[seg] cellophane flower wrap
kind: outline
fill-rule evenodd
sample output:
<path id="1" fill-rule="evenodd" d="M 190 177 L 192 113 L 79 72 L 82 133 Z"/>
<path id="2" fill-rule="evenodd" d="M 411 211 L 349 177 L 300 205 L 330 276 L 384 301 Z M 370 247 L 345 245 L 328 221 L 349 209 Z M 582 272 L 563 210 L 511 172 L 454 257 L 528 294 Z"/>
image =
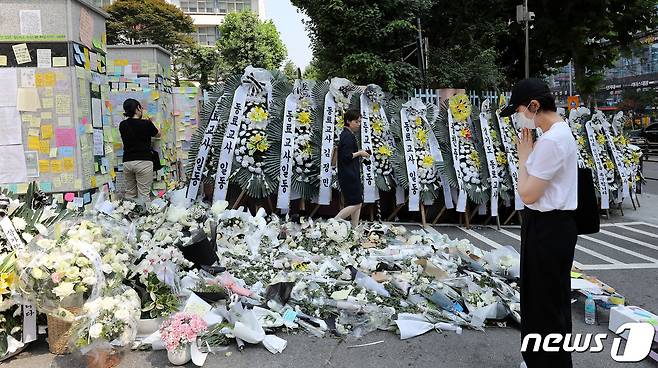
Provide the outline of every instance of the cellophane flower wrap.
<path id="1" fill-rule="evenodd" d="M 79 308 L 86 302 L 94 299 L 99 296 L 103 288 L 113 288 L 118 286 L 129 273 L 129 265 L 133 262 L 134 246 L 127 239 L 124 225 L 109 218 L 96 217 L 92 218 L 82 218 L 60 222 L 53 227 L 48 235 L 35 237 L 26 248 L 17 252 L 17 263 L 19 275 L 19 287 L 23 295 L 34 304 L 41 312 L 70 321 L 73 317 L 70 309 Z"/>
<path id="2" fill-rule="evenodd" d="M 137 332 L 137 325 L 141 312 L 141 304 L 138 294 L 131 288 L 121 285 L 121 287 L 110 290 L 106 294 L 84 304 L 81 315 L 76 318 L 73 325 L 72 344 L 75 348 L 80 349 L 83 354 L 93 348 L 93 344 L 97 344 L 105 342 L 115 347 L 129 346 L 135 339 Z"/>
<path id="3" fill-rule="evenodd" d="M 196 341 L 197 336 L 208 329 L 205 321 L 197 315 L 188 313 L 181 312 L 176 314 L 164 321 L 160 329 L 161 338 L 164 342 L 167 350 L 172 351 L 182 348 L 186 345 Z"/>

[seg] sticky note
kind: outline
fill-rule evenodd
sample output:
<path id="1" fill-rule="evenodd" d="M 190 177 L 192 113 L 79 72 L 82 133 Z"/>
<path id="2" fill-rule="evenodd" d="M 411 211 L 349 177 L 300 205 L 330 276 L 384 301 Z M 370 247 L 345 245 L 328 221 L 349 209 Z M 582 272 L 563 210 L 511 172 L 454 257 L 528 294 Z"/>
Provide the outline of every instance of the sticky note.
<path id="1" fill-rule="evenodd" d="M 56 148 L 51 148 L 49 153 L 49 157 L 51 158 L 55 158 L 57 157 L 57 153 L 58 149 Z"/>
<path id="2" fill-rule="evenodd" d="M 160 97 L 159 91 L 155 90 L 151 92 L 151 98 L 154 100 L 158 100 Z"/>
<path id="3" fill-rule="evenodd" d="M 97 181 L 95 176 L 92 176 L 90 179 L 90 183 L 91 187 L 96 187 L 97 185 Z"/>
<path id="4" fill-rule="evenodd" d="M 52 124 L 46 124 L 41 126 L 41 138 L 44 139 L 48 139 L 52 138 L 53 134 L 53 128 Z"/>
<path id="5" fill-rule="evenodd" d="M 91 193 L 89 192 L 85 192 L 83 195 L 83 201 L 85 204 L 90 203 L 91 203 Z"/>
<path id="6" fill-rule="evenodd" d="M 39 159 L 39 167 L 40 173 L 46 173 L 50 172 L 50 160 L 45 159 L 41 159 L 40 161 Z"/>
<path id="7" fill-rule="evenodd" d="M 67 157 L 62 160 L 63 162 L 63 168 L 64 172 L 74 172 L 74 168 L 75 162 L 74 158 L 71 158 Z"/>
<path id="8" fill-rule="evenodd" d="M 62 160 L 53 160 L 50 162 L 51 166 L 51 172 L 55 174 L 58 174 L 62 172 Z"/>
<path id="9" fill-rule="evenodd" d="M 73 157 L 74 153 L 74 148 L 72 147 L 59 147 L 58 150 L 59 154 L 63 157 Z"/>
<path id="10" fill-rule="evenodd" d="M 28 136 L 27 142 L 28 148 L 29 150 L 33 150 L 38 151 L 40 146 L 38 135 L 37 133 L 37 136 Z"/>
<path id="11" fill-rule="evenodd" d="M 39 136 L 39 129 L 28 129 L 28 136 L 32 136 L 37 137 Z"/>
<path id="12" fill-rule="evenodd" d="M 117 66 L 127 66 L 128 64 L 128 60 L 126 59 L 115 59 L 114 61 L 114 65 Z"/>
<path id="13" fill-rule="evenodd" d="M 52 192 L 52 184 L 53 183 L 49 182 L 40 181 L 39 184 L 40 190 L 44 192 Z"/>
<path id="14" fill-rule="evenodd" d="M 80 179 L 75 179 L 74 183 L 74 187 L 79 190 L 83 189 L 82 188 L 82 180 Z"/>
<path id="15" fill-rule="evenodd" d="M 53 72 L 46 72 L 48 73 L 44 73 L 43 80 L 43 86 L 46 87 L 54 87 L 56 84 L 56 74 Z"/>
<path id="16" fill-rule="evenodd" d="M 17 101 L 17 107 L 19 111 L 26 111 L 35 112 L 41 108 L 39 95 L 36 88 L 30 87 L 26 88 L 20 87 L 22 88 L 18 88 Z"/>
<path id="17" fill-rule="evenodd" d="M 0 55 L 0 66 L 7 66 L 7 56 L 5 55 Z"/>
<path id="18" fill-rule="evenodd" d="M 54 103 L 53 98 L 42 98 L 41 102 L 42 108 L 47 109 L 51 109 L 54 107 Z"/>
<path id="19" fill-rule="evenodd" d="M 48 120 L 52 119 L 52 112 L 48 111 L 46 112 L 41 112 L 40 117 L 42 119 Z"/>
<path id="20" fill-rule="evenodd" d="M 20 183 L 22 184 L 17 184 L 16 193 L 20 194 L 24 194 L 27 193 L 28 185 L 28 183 Z"/>
<path id="21" fill-rule="evenodd" d="M 55 98 L 55 103 L 56 113 L 59 115 L 70 115 L 71 111 L 71 96 L 69 95 L 56 95 Z"/>
<path id="22" fill-rule="evenodd" d="M 580 278 L 582 275 L 582 273 L 575 272 L 571 271 L 571 278 Z"/>
<path id="23" fill-rule="evenodd" d="M 43 154 L 48 155 L 50 152 L 50 141 L 48 140 L 40 140 L 40 145 L 39 152 Z"/>
<path id="24" fill-rule="evenodd" d="M 56 143 L 57 147 L 64 147 L 62 146 L 75 147 L 76 145 L 76 132 L 74 128 L 57 128 L 55 131 L 55 135 Z"/>
<path id="25" fill-rule="evenodd" d="M 70 192 L 65 194 L 64 195 L 64 200 L 67 202 L 72 202 L 74 200 L 75 196 L 75 194 Z"/>
<path id="26" fill-rule="evenodd" d="M 53 57 L 52 60 L 52 66 L 55 67 L 66 67 L 67 65 L 67 57 Z"/>
<path id="27" fill-rule="evenodd" d="M 91 66 L 89 50 L 86 48 L 84 49 L 85 63 L 85 69 L 86 71 L 90 71 L 91 70 Z"/>

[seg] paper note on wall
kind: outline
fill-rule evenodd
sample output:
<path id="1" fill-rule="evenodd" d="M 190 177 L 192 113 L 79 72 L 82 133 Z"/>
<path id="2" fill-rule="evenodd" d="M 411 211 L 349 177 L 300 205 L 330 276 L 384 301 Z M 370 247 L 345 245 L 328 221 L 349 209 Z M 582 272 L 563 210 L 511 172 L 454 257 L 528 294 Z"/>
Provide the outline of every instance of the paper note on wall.
<path id="1" fill-rule="evenodd" d="M 21 44 L 17 44 L 12 46 L 12 47 L 16 61 L 18 65 L 29 63 L 32 61 L 27 45 L 27 44 L 23 43 Z"/>
<path id="2" fill-rule="evenodd" d="M 40 68 L 51 68 L 52 66 L 52 50 L 50 49 L 37 49 L 37 67 Z"/>
<path id="3" fill-rule="evenodd" d="M 28 136 L 27 139 L 27 145 L 29 150 L 39 151 L 40 145 L 40 144 L 38 136 Z"/>
<path id="4" fill-rule="evenodd" d="M 55 67 L 66 67 L 67 65 L 67 57 L 63 56 L 65 57 L 53 57 L 52 60 L 52 66 Z"/>
<path id="5" fill-rule="evenodd" d="M 53 160 L 50 162 L 51 168 L 51 172 L 54 174 L 58 174 L 62 173 L 62 160 Z"/>
<path id="6" fill-rule="evenodd" d="M 80 16 L 80 28 L 79 26 L 80 40 L 81 42 L 88 47 L 92 47 L 93 31 L 93 18 L 89 11 L 82 6 Z"/>
<path id="7" fill-rule="evenodd" d="M 20 25 L 20 29 L 21 35 L 42 35 L 41 20 L 41 15 L 40 10 L 20 10 L 19 13 Z"/>
<path id="8" fill-rule="evenodd" d="M 17 90 L 18 86 L 17 73 L 17 68 L 2 68 L 0 71 L 0 86 L 2 86 L 2 93 L 0 93 L 0 106 L 16 106 L 17 102 Z"/>
<path id="9" fill-rule="evenodd" d="M 7 55 L 0 55 L 0 66 L 7 66 L 8 60 Z"/>
<path id="10" fill-rule="evenodd" d="M 33 68 L 20 68 L 21 82 L 21 86 L 24 87 L 36 87 L 35 80 L 35 69 Z"/>
<path id="11" fill-rule="evenodd" d="M 70 115 L 71 111 L 71 96 L 69 95 L 56 95 L 55 98 L 55 105 L 56 113 L 59 115 Z"/>
<path id="12" fill-rule="evenodd" d="M 39 95 L 36 88 L 22 88 L 18 88 L 17 95 L 17 107 L 19 111 L 23 111 L 34 112 L 41 108 Z"/>
<path id="13" fill-rule="evenodd" d="M 64 172 L 74 172 L 75 164 L 75 159 L 73 158 L 65 157 L 67 158 L 63 158 L 63 168 Z"/>
<path id="14" fill-rule="evenodd" d="M 22 144 L 22 131 L 20 114 L 16 107 L 12 106 L 2 106 L 0 109 L 0 145 Z"/>
<path id="15" fill-rule="evenodd" d="M 93 98 L 91 99 L 92 111 L 92 124 L 94 128 L 98 128 L 102 127 L 102 103 L 100 99 Z"/>
<path id="16" fill-rule="evenodd" d="M 47 97 L 49 98 L 45 98 L 45 97 L 41 99 L 41 104 L 43 109 L 52 109 L 54 106 L 54 102 L 53 98 Z"/>
<path id="17" fill-rule="evenodd" d="M 39 162 L 39 169 L 40 173 L 49 173 L 50 171 L 50 160 L 46 159 L 40 159 Z"/>
<path id="18" fill-rule="evenodd" d="M 74 128 L 56 128 L 55 131 L 56 147 L 76 147 L 76 132 Z"/>
<path id="19" fill-rule="evenodd" d="M 6 146 L 0 146 L 0 184 L 17 183 L 23 183 L 27 181 L 27 175 L 25 155 L 23 145 L 8 145 Z"/>
<path id="20" fill-rule="evenodd" d="M 26 173 L 27 177 L 39 177 L 39 159 L 38 152 L 34 151 L 25 151 Z"/>
<path id="21" fill-rule="evenodd" d="M 40 140 L 39 145 L 40 146 L 39 151 L 40 153 L 45 155 L 49 155 L 50 151 L 50 141 L 48 140 Z"/>
<path id="22" fill-rule="evenodd" d="M 103 156 L 104 154 L 103 129 L 94 129 L 93 132 L 93 155 L 96 156 Z"/>
<path id="23" fill-rule="evenodd" d="M 52 124 L 45 124 L 41 126 L 41 138 L 44 139 L 48 139 L 52 138 L 53 134 L 53 128 Z"/>

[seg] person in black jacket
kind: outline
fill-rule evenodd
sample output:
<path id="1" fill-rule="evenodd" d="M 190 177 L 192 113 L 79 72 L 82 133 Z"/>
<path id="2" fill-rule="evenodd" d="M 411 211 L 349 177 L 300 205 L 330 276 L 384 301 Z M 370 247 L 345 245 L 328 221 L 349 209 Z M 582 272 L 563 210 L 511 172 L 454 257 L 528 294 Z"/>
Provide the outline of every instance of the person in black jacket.
<path id="1" fill-rule="evenodd" d="M 359 112 L 355 110 L 347 110 L 344 115 L 345 126 L 340 136 L 337 154 L 337 162 L 338 180 L 346 207 L 341 210 L 336 216 L 336 218 L 345 219 L 350 217 L 353 228 L 358 225 L 363 198 L 363 193 L 361 176 L 360 172 L 361 158 L 369 158 L 371 154 L 363 150 L 359 150 L 355 133 L 360 129 L 361 121 L 361 117 Z"/>

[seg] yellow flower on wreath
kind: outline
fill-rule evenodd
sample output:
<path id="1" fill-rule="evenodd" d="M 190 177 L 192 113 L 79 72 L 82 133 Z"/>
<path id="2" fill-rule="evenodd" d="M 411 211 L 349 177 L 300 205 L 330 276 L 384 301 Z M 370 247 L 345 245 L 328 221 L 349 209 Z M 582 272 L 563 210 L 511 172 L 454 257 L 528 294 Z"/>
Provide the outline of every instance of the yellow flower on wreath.
<path id="1" fill-rule="evenodd" d="M 301 111 L 298 115 L 297 119 L 301 126 L 307 126 L 310 124 L 311 120 L 311 116 L 309 112 L 307 111 Z"/>
<path id="2" fill-rule="evenodd" d="M 422 124 L 423 122 L 421 117 L 419 116 L 418 115 L 415 119 L 415 126 L 418 127 L 422 126 Z"/>
<path id="3" fill-rule="evenodd" d="M 426 129 L 420 128 L 416 133 L 416 138 L 422 145 L 426 144 L 428 138 Z"/>
<path id="4" fill-rule="evenodd" d="M 597 133 L 596 139 L 599 145 L 605 145 L 606 141 L 606 138 L 604 134 L 600 133 L 598 135 Z"/>
<path id="5" fill-rule="evenodd" d="M 425 154 L 422 159 L 421 164 L 424 168 L 431 168 L 434 163 L 434 159 L 431 155 L 427 154 Z"/>
<path id="6" fill-rule="evenodd" d="M 583 136 L 579 136 L 577 139 L 577 143 L 579 147 L 584 147 L 585 145 L 585 140 Z"/>
<path id="7" fill-rule="evenodd" d="M 375 134 L 380 135 L 383 133 L 384 128 L 383 123 L 381 120 L 382 119 L 374 119 L 372 126 L 372 128 Z"/>
<path id="8" fill-rule="evenodd" d="M 336 116 L 336 128 L 337 128 L 339 132 L 343 130 L 344 126 L 344 119 L 342 115 L 343 114 L 338 114 L 340 115 Z"/>
<path id="9" fill-rule="evenodd" d="M 471 114 L 472 107 L 468 97 L 466 94 L 458 94 L 450 98 L 449 103 L 449 107 L 454 119 L 457 121 L 466 121 Z"/>
<path id="10" fill-rule="evenodd" d="M 613 162 L 608 158 L 606 158 L 605 162 L 605 166 L 607 170 L 614 170 L 615 166 Z"/>
<path id="11" fill-rule="evenodd" d="M 255 106 L 247 115 L 248 119 L 254 122 L 260 122 L 264 121 L 268 119 L 268 114 L 262 107 L 258 106 Z"/>
<path id="12" fill-rule="evenodd" d="M 266 137 L 265 136 L 258 133 L 250 138 L 247 144 L 247 148 L 252 152 L 258 151 L 262 152 L 266 151 L 269 147 L 269 142 L 268 142 Z"/>
<path id="13" fill-rule="evenodd" d="M 313 152 L 312 147 L 310 143 L 305 143 L 302 149 L 302 153 L 311 156 Z"/>
<path id="14" fill-rule="evenodd" d="M 505 165 L 508 163 L 506 154 L 504 153 L 506 152 L 499 151 L 496 155 L 496 161 L 498 165 L 503 166 L 501 165 Z"/>
<path id="15" fill-rule="evenodd" d="M 469 156 L 471 160 L 476 168 L 480 169 L 481 166 L 481 162 L 478 154 L 477 151 L 472 151 Z"/>
<path id="16" fill-rule="evenodd" d="M 384 145 L 379 146 L 378 150 L 377 148 L 377 153 L 382 156 L 386 156 L 388 157 L 392 156 L 392 150 L 389 146 L 384 144 Z"/>

